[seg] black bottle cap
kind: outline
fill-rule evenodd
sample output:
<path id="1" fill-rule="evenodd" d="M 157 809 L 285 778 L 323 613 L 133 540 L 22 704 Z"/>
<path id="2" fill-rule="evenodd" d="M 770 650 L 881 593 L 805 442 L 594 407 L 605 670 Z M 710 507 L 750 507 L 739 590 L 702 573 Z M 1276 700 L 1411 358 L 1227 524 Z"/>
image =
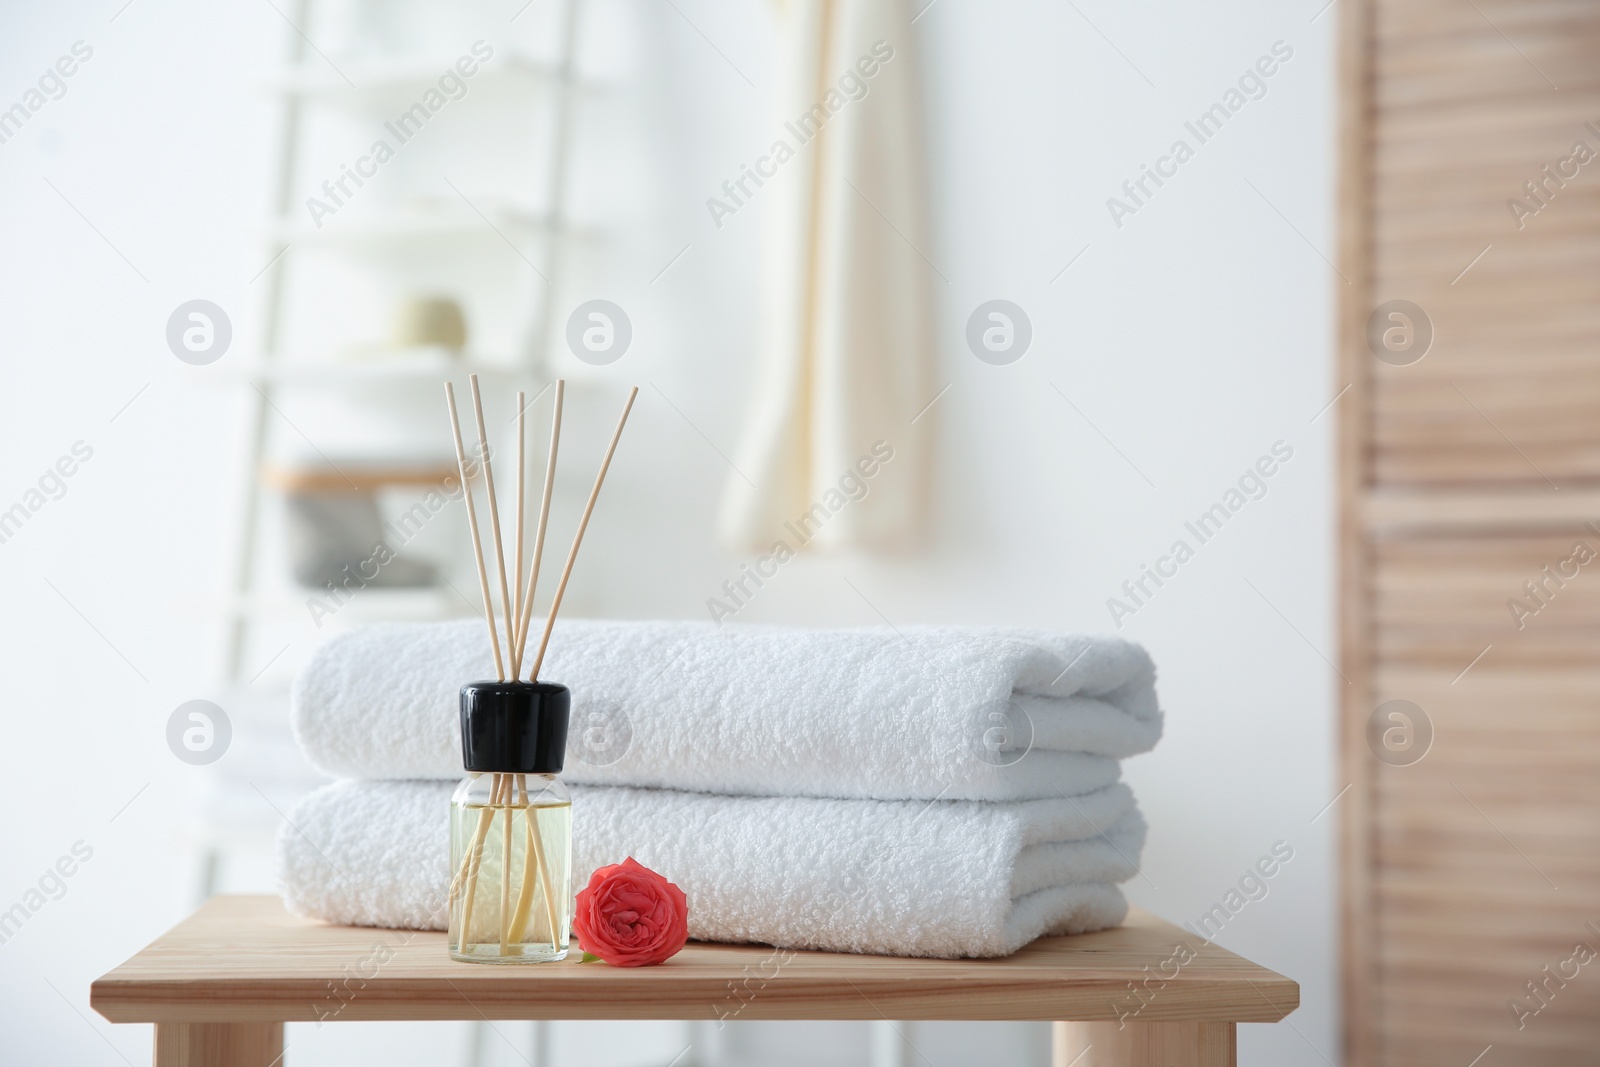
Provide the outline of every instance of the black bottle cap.
<path id="1" fill-rule="evenodd" d="M 570 710 L 570 691 L 563 685 L 547 682 L 481 681 L 465 684 L 460 691 L 460 717 L 464 768 L 474 772 L 556 774 L 563 769 Z"/>

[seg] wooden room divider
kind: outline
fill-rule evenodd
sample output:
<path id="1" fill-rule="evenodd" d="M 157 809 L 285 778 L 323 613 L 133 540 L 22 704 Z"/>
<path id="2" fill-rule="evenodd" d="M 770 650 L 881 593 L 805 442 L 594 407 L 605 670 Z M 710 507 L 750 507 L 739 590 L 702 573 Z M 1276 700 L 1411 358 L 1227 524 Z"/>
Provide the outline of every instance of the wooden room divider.
<path id="1" fill-rule="evenodd" d="M 1486 1067 L 1575 1067 L 1600 1063 L 1600 499 L 1600 4 L 1578 0 L 1339 0 L 1341 119 L 1339 400 L 1343 782 L 1344 1007 L 1347 1062 L 1358 1067 L 1434 1064 Z"/>

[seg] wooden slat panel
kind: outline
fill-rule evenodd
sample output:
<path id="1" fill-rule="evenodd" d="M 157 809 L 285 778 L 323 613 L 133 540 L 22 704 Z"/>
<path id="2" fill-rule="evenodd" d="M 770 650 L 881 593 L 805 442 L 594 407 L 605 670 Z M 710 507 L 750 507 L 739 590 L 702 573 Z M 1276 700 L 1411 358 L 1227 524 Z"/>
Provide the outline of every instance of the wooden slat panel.
<path id="1" fill-rule="evenodd" d="M 1600 515 L 1600 490 L 1564 491 L 1519 488 L 1499 493 L 1455 490 L 1431 491 L 1408 490 L 1369 494 L 1361 510 L 1370 534 L 1380 539 L 1428 534 L 1433 536 L 1494 535 L 1516 530 L 1526 534 L 1552 533 L 1558 535 L 1581 530 L 1583 522 Z"/>
<path id="2" fill-rule="evenodd" d="M 1397 375 L 1393 383 L 1386 383 L 1384 403 L 1377 408 L 1380 415 L 1393 414 L 1398 418 L 1392 435 L 1401 442 L 1416 443 L 1427 439 L 1408 432 L 1409 426 L 1398 419 L 1406 416 L 1437 415 L 1456 417 L 1471 403 L 1491 418 L 1504 414 L 1514 415 L 1537 405 L 1548 405 L 1553 410 L 1564 406 L 1600 404 L 1600 381 L 1576 376 L 1597 358 L 1590 343 L 1575 337 L 1561 346 L 1544 343 L 1522 363 L 1524 368 L 1544 373 L 1574 373 L 1573 386 L 1561 396 L 1553 399 L 1539 379 L 1524 377 L 1508 380 L 1488 342 L 1465 344 L 1451 352 L 1449 376 Z"/>
<path id="3" fill-rule="evenodd" d="M 1431 630 L 1474 630 L 1488 639 L 1507 638 L 1554 626 L 1600 626 L 1600 536 L 1579 526 L 1567 535 L 1391 539 L 1376 545 L 1375 606 L 1379 628 L 1407 627 Z M 1585 566 L 1575 562 L 1566 569 L 1576 576 L 1561 579 L 1561 566 L 1581 543 L 1597 556 Z M 1548 565 L 1553 575 L 1539 605 L 1528 593 L 1524 584 L 1541 578 Z M 1514 598 L 1537 610 L 1519 630 L 1507 603 Z"/>
<path id="4" fill-rule="evenodd" d="M 1592 359 L 1600 332 L 1600 158 L 1585 166 L 1519 229 L 1506 204 L 1510 197 L 1526 198 L 1522 184 L 1567 155 L 1578 139 L 1600 152 L 1600 136 L 1584 126 L 1600 115 L 1600 8 L 1588 3 L 1376 0 L 1374 7 L 1372 147 L 1373 212 L 1371 217 L 1373 301 L 1402 296 L 1424 307 L 1435 325 L 1435 348 L 1422 362 L 1406 368 L 1378 367 L 1374 376 L 1371 435 L 1373 475 L 1378 485 L 1554 485 L 1565 489 L 1600 482 L 1600 360 Z M 1488 246 L 1493 246 L 1463 277 L 1462 272 Z"/>
<path id="5" fill-rule="evenodd" d="M 1528 197 L 1524 183 L 1532 179 L 1539 197 L 1554 202 L 1592 200 L 1592 160 L 1574 159 L 1562 174 L 1555 165 L 1573 154 L 1574 143 L 1585 142 L 1592 151 L 1598 136 L 1588 124 L 1600 125 L 1591 106 L 1600 93 L 1590 90 L 1557 102 L 1540 97 L 1526 99 L 1483 122 L 1475 108 L 1379 111 L 1376 178 L 1382 191 L 1375 195 L 1376 221 L 1385 224 L 1407 221 L 1397 209 L 1434 212 L 1437 219 L 1449 208 L 1461 207 L 1467 220 L 1487 219 L 1512 232 L 1535 233 L 1534 223 L 1548 218 L 1543 208 L 1533 214 L 1519 231 L 1504 202 L 1506 197 Z M 1590 218 L 1592 212 L 1577 208 L 1576 223 Z M 1544 165 L 1551 164 L 1551 176 L 1543 172 Z M 1540 190 L 1541 179 L 1550 183 Z"/>
<path id="6" fill-rule="evenodd" d="M 1373 611 L 1378 622 L 1372 678 L 1374 702 L 1403 698 L 1422 708 L 1433 725 L 1432 748 L 1411 766 L 1376 765 L 1373 776 L 1373 877 L 1370 887 L 1376 942 L 1372 994 L 1377 1001 L 1378 1061 L 1386 1067 L 1465 1048 L 1464 1065 L 1492 1043 L 1501 1062 L 1542 1065 L 1590 1062 L 1600 1043 L 1600 958 L 1590 963 L 1520 1030 L 1508 1004 L 1545 965 L 1558 966 L 1581 941 L 1600 951 L 1600 932 L 1584 925 L 1600 918 L 1600 557 L 1548 597 L 1547 605 L 1518 631 L 1504 603 L 1546 564 L 1569 556 L 1578 535 L 1500 532 L 1476 536 L 1394 536 L 1373 540 Z M 1441 665 L 1415 653 L 1430 643 L 1455 659 Z M 1491 641 L 1495 650 L 1463 675 L 1466 660 Z M 1580 531 L 1599 553 L 1600 536 Z"/>
<path id="7" fill-rule="evenodd" d="M 1600 957 L 1521 1028 L 1507 1001 L 1584 939 L 1600 950 L 1600 876 L 1600 557 L 1531 601 L 1524 584 L 1570 555 L 1578 539 L 1600 553 L 1600 536 L 1581 523 L 1600 519 L 1600 158 L 1588 163 L 1521 226 L 1506 203 L 1581 140 L 1600 153 L 1600 58 L 1600 4 L 1582 0 L 1349 0 L 1344 8 L 1345 98 L 1344 165 L 1340 267 L 1350 282 L 1342 309 L 1341 381 L 1356 383 L 1342 421 L 1342 570 L 1345 773 L 1354 784 L 1347 833 L 1347 1048 L 1352 1067 L 1419 1065 L 1573 1067 L 1600 1062 Z M 1434 346 L 1420 363 L 1386 366 L 1365 353 L 1364 318 L 1376 304 L 1399 297 L 1421 305 L 1434 326 Z M 1433 747 L 1411 766 L 1388 766 L 1366 750 L 1365 726 L 1372 709 L 1390 698 L 1414 701 L 1432 721 Z M 1537 612 L 1519 621 L 1507 603 L 1515 597 Z"/>
<path id="8" fill-rule="evenodd" d="M 1376 4 L 1373 96 L 1380 106 L 1479 103 L 1490 106 L 1512 95 L 1555 95 L 1552 83 L 1565 93 L 1594 88 L 1598 74 L 1591 59 L 1600 43 L 1600 28 L 1591 5 L 1582 2 L 1544 3 L 1521 0 L 1477 0 L 1470 4 L 1385 0 Z"/>
<path id="9" fill-rule="evenodd" d="M 1473 218 L 1462 212 L 1451 234 L 1425 241 L 1409 233 L 1388 250 L 1377 276 L 1380 293 L 1395 290 L 1405 283 L 1412 290 L 1419 288 L 1435 297 L 1436 309 L 1429 311 L 1447 324 L 1455 306 L 1469 307 L 1480 288 L 1501 281 L 1524 284 L 1524 294 L 1513 290 L 1501 295 L 1536 308 L 1564 307 L 1558 293 L 1530 281 L 1530 273 L 1539 270 L 1558 272 L 1585 271 L 1589 273 L 1566 275 L 1566 292 L 1592 295 L 1600 275 L 1600 249 L 1594 244 L 1595 229 L 1575 230 L 1566 228 L 1564 215 L 1559 225 L 1553 218 L 1562 204 L 1553 202 L 1547 210 L 1552 213 L 1551 227 L 1562 225 L 1560 232 L 1548 232 L 1528 226 L 1519 234 L 1502 204 L 1500 213 Z M 1474 283 L 1464 290 L 1454 281 L 1488 243 L 1495 246 L 1467 275 Z M 1505 369 L 1509 372 L 1519 368 L 1517 361 L 1509 361 Z"/>

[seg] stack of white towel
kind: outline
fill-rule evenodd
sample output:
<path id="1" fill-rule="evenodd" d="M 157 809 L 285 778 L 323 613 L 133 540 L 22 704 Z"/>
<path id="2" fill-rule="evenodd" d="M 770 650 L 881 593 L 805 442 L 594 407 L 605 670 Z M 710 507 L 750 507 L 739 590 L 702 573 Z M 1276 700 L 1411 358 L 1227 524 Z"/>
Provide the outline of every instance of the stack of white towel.
<path id="1" fill-rule="evenodd" d="M 1142 648 L 1121 640 L 1005 630 L 935 629 L 821 631 L 710 624 L 569 621 L 557 626 L 541 676 L 570 686 L 574 705 L 564 780 L 574 793 L 574 879 L 630 855 L 679 884 L 688 896 L 692 938 L 938 958 L 1007 955 L 1038 936 L 1114 927 L 1127 911 L 1117 884 L 1134 876 L 1145 826 L 1119 771 L 1119 759 L 1151 749 L 1162 732 L 1152 665 Z M 297 683 L 293 709 L 297 737 L 315 766 L 340 780 L 303 800 L 280 836 L 279 865 L 285 900 L 294 912 L 340 923 L 443 929 L 448 869 L 447 799 L 461 772 L 457 690 L 484 675 L 489 653 L 482 622 L 373 626 L 324 645 Z"/>

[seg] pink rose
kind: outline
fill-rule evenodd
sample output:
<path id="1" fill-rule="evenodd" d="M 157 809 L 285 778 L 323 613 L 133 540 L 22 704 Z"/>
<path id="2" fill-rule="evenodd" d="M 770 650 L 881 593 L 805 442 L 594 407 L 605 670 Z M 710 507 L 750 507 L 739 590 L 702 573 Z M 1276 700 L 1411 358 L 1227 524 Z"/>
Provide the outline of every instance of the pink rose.
<path id="1" fill-rule="evenodd" d="M 587 886 L 577 894 L 572 927 L 582 950 L 614 966 L 641 966 L 659 964 L 677 953 L 687 941 L 687 900 L 680 888 L 630 857 L 619 863 L 594 870 Z"/>

